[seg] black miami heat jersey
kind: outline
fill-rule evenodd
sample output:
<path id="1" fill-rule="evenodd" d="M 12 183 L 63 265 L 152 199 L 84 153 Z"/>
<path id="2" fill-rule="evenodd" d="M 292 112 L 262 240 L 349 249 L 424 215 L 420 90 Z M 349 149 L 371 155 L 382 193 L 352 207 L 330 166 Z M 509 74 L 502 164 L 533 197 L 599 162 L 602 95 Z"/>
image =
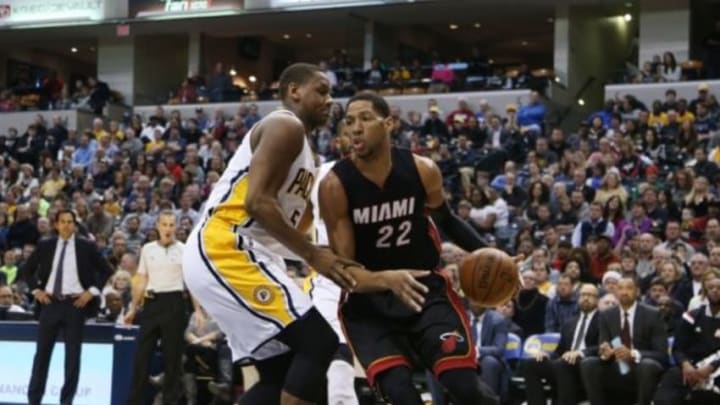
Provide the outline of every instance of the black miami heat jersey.
<path id="1" fill-rule="evenodd" d="M 364 265 L 368 270 L 397 269 L 422 269 L 433 270 L 437 268 L 440 256 L 435 241 L 431 235 L 430 223 L 425 211 L 426 192 L 417 169 L 412 153 L 407 150 L 392 148 L 392 168 L 382 188 L 365 177 L 348 158 L 339 162 L 332 169 L 341 181 L 347 196 L 349 215 L 352 221 L 355 239 L 355 260 Z"/>
<path id="2" fill-rule="evenodd" d="M 392 148 L 392 168 L 382 188 L 363 175 L 350 159 L 340 160 L 332 169 L 343 185 L 348 200 L 348 213 L 353 225 L 355 244 L 355 260 L 370 270 L 403 269 L 437 270 L 440 257 L 434 228 L 425 212 L 426 193 L 412 153 L 405 149 Z M 391 292 L 368 294 L 350 294 L 344 309 L 369 310 L 373 309 L 391 316 L 404 316 L 412 313 L 393 296 Z M 421 279 L 433 291 L 438 284 L 437 275 Z"/>

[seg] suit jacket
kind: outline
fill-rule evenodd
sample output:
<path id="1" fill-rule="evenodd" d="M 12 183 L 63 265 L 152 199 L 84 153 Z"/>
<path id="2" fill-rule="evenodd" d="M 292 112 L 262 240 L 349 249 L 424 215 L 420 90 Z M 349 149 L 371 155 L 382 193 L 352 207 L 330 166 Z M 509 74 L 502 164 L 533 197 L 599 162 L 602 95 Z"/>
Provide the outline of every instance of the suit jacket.
<path id="1" fill-rule="evenodd" d="M 582 313 L 578 316 L 573 318 L 562 325 L 560 332 L 561 337 L 557 347 L 551 357 L 558 358 L 567 352 L 572 350 L 572 346 L 574 342 L 575 332 L 582 317 Z M 585 348 L 581 351 L 585 357 L 596 356 L 598 352 L 599 324 L 600 312 L 597 311 L 590 322 L 586 327 L 585 340 L 584 338 Z"/>
<path id="2" fill-rule="evenodd" d="M 681 280 L 672 291 L 670 295 L 672 296 L 683 305 L 683 308 L 687 308 L 690 301 L 694 295 L 693 288 L 692 279 L 684 278 L 686 279 Z"/>
<path id="3" fill-rule="evenodd" d="M 632 325 L 632 333 L 633 349 L 638 350 L 642 358 L 649 358 L 657 361 L 662 365 L 666 365 L 668 360 L 668 337 L 665 325 L 659 311 L 645 304 L 638 302 Z M 617 306 L 603 311 L 600 315 L 599 344 L 606 342 L 610 345 L 613 338 L 621 336 L 621 307 Z"/>
<path id="4" fill-rule="evenodd" d="M 480 356 L 491 355 L 495 357 L 499 360 L 503 360 L 508 337 L 509 329 L 508 320 L 496 311 L 492 310 L 486 310 L 483 318 L 482 325 L 480 346 L 478 348 L 478 352 Z"/>
<path id="5" fill-rule="evenodd" d="M 75 234 L 75 248 L 78 276 L 81 286 L 86 290 L 95 287 L 98 291 L 102 290 L 113 271 L 109 263 L 99 253 L 94 243 Z M 58 238 L 54 237 L 40 242 L 20 271 L 27 282 L 31 291 L 37 289 L 45 289 L 52 270 L 53 261 L 57 244 Z M 99 307 L 100 297 L 95 297 L 85 308 L 87 317 L 96 315 Z"/>

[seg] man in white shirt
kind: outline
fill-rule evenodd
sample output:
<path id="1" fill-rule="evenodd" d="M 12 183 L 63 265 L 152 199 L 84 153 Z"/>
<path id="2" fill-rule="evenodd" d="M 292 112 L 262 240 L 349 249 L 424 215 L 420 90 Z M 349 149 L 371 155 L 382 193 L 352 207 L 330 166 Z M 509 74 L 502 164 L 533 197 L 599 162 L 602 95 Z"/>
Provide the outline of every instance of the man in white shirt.
<path id="1" fill-rule="evenodd" d="M 112 272 L 111 266 L 99 253 L 97 247 L 93 242 L 75 235 L 76 218 L 73 210 L 61 209 L 55 214 L 55 225 L 59 237 L 40 241 L 22 269 L 22 273 L 25 277 L 36 301 L 36 308 L 39 312 L 37 349 L 33 363 L 33 368 L 28 389 L 28 401 L 30 405 L 40 405 L 44 394 L 49 366 L 53 348 L 59 332 L 63 331 L 66 354 L 65 373 L 65 382 L 60 393 L 60 404 L 71 404 L 73 400 L 78 384 L 83 333 L 86 318 L 97 316 L 100 292 Z"/>
<path id="2" fill-rule="evenodd" d="M 125 323 L 132 324 L 138 314 L 140 329 L 138 340 L 138 347 L 135 357 L 132 386 L 127 405 L 145 404 L 145 385 L 147 381 L 148 364 L 159 339 L 163 355 L 165 373 L 162 392 L 163 404 L 176 404 L 182 392 L 180 384 L 182 373 L 182 360 L 184 333 L 188 317 L 184 292 L 185 288 L 183 278 L 182 263 L 184 244 L 175 240 L 176 216 L 171 210 L 164 210 L 158 215 L 156 226 L 160 236 L 159 240 L 145 244 L 141 251 L 137 273 L 137 283 L 133 285 L 132 301 L 130 309 L 125 317 Z M 142 300 L 144 303 L 142 312 L 137 314 Z"/>

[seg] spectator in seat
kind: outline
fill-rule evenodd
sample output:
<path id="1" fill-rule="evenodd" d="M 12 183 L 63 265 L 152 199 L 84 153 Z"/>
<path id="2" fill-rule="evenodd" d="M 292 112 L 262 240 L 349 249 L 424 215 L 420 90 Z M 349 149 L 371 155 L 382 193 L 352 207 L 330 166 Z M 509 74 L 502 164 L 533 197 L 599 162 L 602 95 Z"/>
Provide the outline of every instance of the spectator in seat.
<path id="1" fill-rule="evenodd" d="M 214 74 L 209 78 L 207 86 L 211 103 L 212 102 L 221 102 L 226 101 L 228 92 L 232 87 L 232 79 L 230 75 L 225 72 L 223 64 L 219 61 L 215 66 Z"/>
<path id="2" fill-rule="evenodd" d="M 703 277 L 710 271 L 710 265 L 708 257 L 704 254 L 700 253 L 695 253 L 690 259 L 690 269 L 689 273 L 690 277 L 682 279 L 674 290 L 672 295 L 682 304 L 684 308 L 687 308 L 691 300 L 695 297 L 701 294 L 703 285 L 702 284 Z M 714 248 L 711 252 L 720 253 L 715 250 L 719 248 Z"/>
<path id="3" fill-rule="evenodd" d="M 545 332 L 548 333 L 560 332 L 562 326 L 567 322 L 578 315 L 579 309 L 578 299 L 573 288 L 573 281 L 569 275 L 565 274 L 561 274 L 558 279 L 555 296 L 548 301 L 547 307 L 545 313 Z"/>
<path id="4" fill-rule="evenodd" d="M 177 91 L 177 96 L 178 102 L 182 104 L 186 104 L 195 103 L 197 100 L 197 93 L 194 85 L 190 79 L 185 78 Z"/>
<path id="5" fill-rule="evenodd" d="M 430 106 L 429 111 L 430 117 L 424 122 L 422 131 L 422 135 L 425 136 L 432 135 L 430 136 L 438 137 L 442 142 L 446 142 L 449 137 L 448 128 L 446 124 L 439 118 L 440 111 L 439 107 L 435 106 Z"/>
<path id="6" fill-rule="evenodd" d="M 681 245 L 687 254 L 687 256 L 681 259 L 686 260 L 695 253 L 695 249 L 688 243 L 682 239 L 682 231 L 680 222 L 675 219 L 671 219 L 666 223 L 665 230 L 666 241 L 659 245 L 659 246 L 670 251 L 674 250 L 676 246 Z"/>
<path id="7" fill-rule="evenodd" d="M 88 86 L 90 90 L 90 97 L 88 103 L 95 115 L 102 115 L 104 107 L 110 98 L 110 89 L 107 83 L 100 81 L 94 77 L 88 77 Z"/>
<path id="8" fill-rule="evenodd" d="M 616 229 L 614 239 L 613 237 L 614 245 L 617 247 L 618 251 L 628 244 L 631 240 L 637 236 L 645 234 L 651 231 L 653 226 L 652 220 L 647 216 L 644 205 L 639 201 L 635 201 L 632 205 L 631 213 L 629 218 L 620 220 L 619 224 Z M 645 252 L 648 254 L 651 252 Z"/>
<path id="9" fill-rule="evenodd" d="M 504 360 L 504 354 L 509 332 L 507 319 L 494 310 L 486 308 L 476 302 L 469 300 L 469 315 L 471 331 L 471 336 L 473 337 L 479 358 L 480 369 L 482 370 L 480 379 L 492 389 L 494 393 L 502 398 L 506 398 L 508 393 L 509 381 L 508 367 Z"/>
<path id="10" fill-rule="evenodd" d="M 717 164 L 713 161 L 709 161 L 706 151 L 702 148 L 696 148 L 694 151 L 694 155 L 696 162 L 693 168 L 696 177 L 696 181 L 700 177 L 705 177 L 705 183 L 709 182 L 712 184 L 716 183 L 718 173 L 720 170 Z"/>
<path id="11" fill-rule="evenodd" d="M 599 329 L 598 324 L 598 289 L 590 284 L 583 284 L 579 291 L 579 314 L 563 324 L 560 330 L 560 340 L 555 351 L 548 355 L 540 349 L 533 358 L 523 360 L 519 368 L 524 374 L 526 386 L 526 396 L 528 405 L 546 405 L 546 392 L 543 388 L 542 379 L 546 380 L 550 385 L 555 387 L 556 399 L 556 405 L 576 405 L 579 401 L 582 387 L 580 375 L 580 365 L 583 358 L 597 355 Z"/>
<path id="12" fill-rule="evenodd" d="M 615 232 L 614 227 L 612 223 L 603 218 L 603 205 L 598 202 L 594 202 L 590 204 L 589 215 L 589 220 L 579 223 L 573 231 L 572 240 L 573 247 L 577 247 L 584 246 L 591 236 L 605 235 L 611 240 Z"/>
<path id="13" fill-rule="evenodd" d="M 451 112 L 446 118 L 445 122 L 448 127 L 453 126 L 457 119 L 464 124 L 466 124 L 469 118 L 476 114 L 470 109 L 466 98 L 458 98 L 458 105 L 457 109 Z"/>
<path id="14" fill-rule="evenodd" d="M 365 72 L 365 81 L 366 85 L 370 88 L 377 88 L 385 82 L 386 78 L 386 72 L 382 67 L 378 58 L 372 58 L 370 69 Z"/>
<path id="15" fill-rule="evenodd" d="M 94 235 L 102 235 L 106 238 L 110 237 L 113 231 L 114 225 L 114 219 L 103 210 L 103 202 L 101 199 L 97 199 L 92 202 L 91 208 L 92 210 L 92 214 L 88 219 L 85 224 L 87 227 L 88 231 Z"/>
<path id="16" fill-rule="evenodd" d="M 524 332 L 523 338 L 536 334 L 544 332 L 544 327 L 545 311 L 547 306 L 548 298 L 539 292 L 537 288 L 537 276 L 535 271 L 529 270 L 522 272 L 523 286 L 515 300 L 515 314 L 513 320 Z"/>
<path id="17" fill-rule="evenodd" d="M 720 402 L 720 394 L 708 389 L 693 389 L 709 382 L 710 377 L 720 365 L 720 360 L 714 360 L 705 365 L 698 365 L 699 362 L 720 351 L 720 341 L 717 337 L 717 332 L 720 328 L 720 279 L 714 278 L 707 281 L 707 297 L 708 303 L 683 315 L 682 320 L 678 323 L 672 350 L 672 354 L 677 365 L 666 372 L 660 381 L 654 400 L 655 405 L 679 405 L 685 403 L 687 399 L 699 404 L 710 404 Z M 716 378 L 713 385 L 717 387 L 718 382 Z"/>
<path id="18" fill-rule="evenodd" d="M 531 91 L 529 103 L 523 106 L 519 109 L 517 118 L 520 128 L 538 133 L 542 133 L 546 111 L 545 106 L 540 101 L 540 94 L 536 91 Z"/>
<path id="19" fill-rule="evenodd" d="M 631 389 L 635 394 L 638 405 L 650 405 L 659 380 L 667 362 L 668 344 L 667 333 L 661 315 L 656 309 L 637 302 L 638 286 L 634 278 L 624 277 L 618 283 L 618 298 L 620 306 L 607 309 L 599 314 L 599 357 L 589 356 L 581 361 L 581 373 L 584 386 L 591 404 L 607 404 L 606 393 L 611 390 L 617 394 L 620 388 Z M 630 372 L 622 375 L 619 361 L 628 366 Z"/>
<path id="20" fill-rule="evenodd" d="M 205 312 L 203 308 L 198 306 L 198 307 L 191 317 L 185 332 L 185 340 L 186 344 L 185 351 L 186 361 L 184 366 L 183 385 L 187 405 L 193 405 L 197 404 L 197 389 L 196 380 L 198 376 L 209 375 L 214 375 L 217 373 L 218 361 L 218 352 L 217 347 L 219 342 L 224 336 L 220 330 L 216 322 Z M 203 313 L 196 314 L 198 310 Z"/>
<path id="21" fill-rule="evenodd" d="M 19 305 L 15 304 L 14 299 L 14 295 L 12 290 L 10 286 L 4 285 L 0 285 L 0 309 L 5 309 L 11 313 L 25 313 L 26 311 Z"/>
<path id="22" fill-rule="evenodd" d="M 709 100 L 710 91 L 710 87 L 707 82 L 703 82 L 697 85 L 697 89 L 698 93 L 697 97 L 690 102 L 689 108 L 696 116 L 696 122 L 700 115 L 698 107 L 702 103 L 707 111 L 707 106 L 706 104 Z"/>
<path id="23" fill-rule="evenodd" d="M 26 244 L 35 244 L 38 239 L 38 234 L 36 226 L 31 219 L 31 214 L 27 205 L 22 204 L 17 206 L 15 213 L 15 219 L 9 230 L 7 238 L 8 242 L 10 248 L 21 248 Z"/>
<path id="24" fill-rule="evenodd" d="M 611 263 L 616 263 L 620 264 L 621 260 L 617 254 L 613 252 L 611 248 L 612 240 L 608 235 L 602 234 L 596 236 L 592 239 L 595 243 L 595 250 L 591 256 L 590 265 L 590 275 L 593 279 L 593 281 L 597 283 L 601 282 L 603 276 Z"/>
<path id="25" fill-rule="evenodd" d="M 104 293 L 105 307 L 100 312 L 97 321 L 103 323 L 111 323 L 120 325 L 123 324 L 124 314 L 125 310 L 121 296 L 115 291 L 111 290 Z"/>
<path id="26" fill-rule="evenodd" d="M 16 253 L 14 249 L 9 249 L 4 252 L 3 259 L 3 264 L 0 268 L 0 272 L 4 274 L 7 285 L 11 285 L 15 283 L 17 279 L 18 267 L 16 264 L 17 260 Z"/>
<path id="27" fill-rule="evenodd" d="M 675 82 L 679 81 L 682 73 L 681 68 L 677 63 L 674 54 L 671 52 L 665 52 L 663 55 L 662 70 L 661 77 L 662 81 L 669 82 Z"/>
<path id="28" fill-rule="evenodd" d="M 513 319 L 515 312 L 515 301 L 509 300 L 506 302 L 496 307 L 495 310 L 496 311 L 503 316 L 504 316 L 508 324 L 508 329 L 509 333 L 513 333 L 519 337 L 524 335 L 522 328 L 515 323 Z"/>

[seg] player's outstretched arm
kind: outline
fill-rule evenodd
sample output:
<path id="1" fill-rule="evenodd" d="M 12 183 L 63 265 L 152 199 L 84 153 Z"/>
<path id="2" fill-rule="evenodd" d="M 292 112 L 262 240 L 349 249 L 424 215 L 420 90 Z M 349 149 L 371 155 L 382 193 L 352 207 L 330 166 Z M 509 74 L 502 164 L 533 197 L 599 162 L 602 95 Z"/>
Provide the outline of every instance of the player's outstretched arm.
<path id="1" fill-rule="evenodd" d="M 355 259 L 355 240 L 352 223 L 348 211 L 347 197 L 343 186 L 339 179 L 334 173 L 330 171 L 324 178 L 319 187 L 319 196 L 320 214 L 326 226 L 331 247 L 337 253 L 341 256 L 350 259 Z M 356 286 L 353 292 L 366 293 L 390 290 L 404 302 L 409 307 L 419 312 L 424 302 L 423 294 L 427 293 L 427 287 L 416 280 L 416 278 L 428 275 L 430 271 L 410 270 L 402 270 L 370 271 L 366 270 L 359 265 L 347 266 L 347 270 L 357 282 Z"/>
<path id="2" fill-rule="evenodd" d="M 248 191 L 245 202 L 246 210 L 270 235 L 292 251 L 321 273 L 330 274 L 333 281 L 345 288 L 352 288 L 355 282 L 345 268 L 351 262 L 339 257 L 327 249 L 322 249 L 311 244 L 301 232 L 290 225 L 286 220 L 277 198 L 278 193 L 283 185 L 293 162 L 300 153 L 304 145 L 305 129 L 300 120 L 290 116 L 278 115 L 263 122 L 252 135 L 253 157 L 250 164 Z"/>
<path id="3" fill-rule="evenodd" d="M 426 204 L 430 210 L 433 222 L 444 231 L 451 240 L 466 251 L 471 252 L 487 246 L 480 235 L 468 224 L 453 213 L 449 208 L 443 194 L 443 184 L 442 175 L 437 165 L 430 159 L 415 155 L 415 160 L 421 179 L 426 191 Z"/>

